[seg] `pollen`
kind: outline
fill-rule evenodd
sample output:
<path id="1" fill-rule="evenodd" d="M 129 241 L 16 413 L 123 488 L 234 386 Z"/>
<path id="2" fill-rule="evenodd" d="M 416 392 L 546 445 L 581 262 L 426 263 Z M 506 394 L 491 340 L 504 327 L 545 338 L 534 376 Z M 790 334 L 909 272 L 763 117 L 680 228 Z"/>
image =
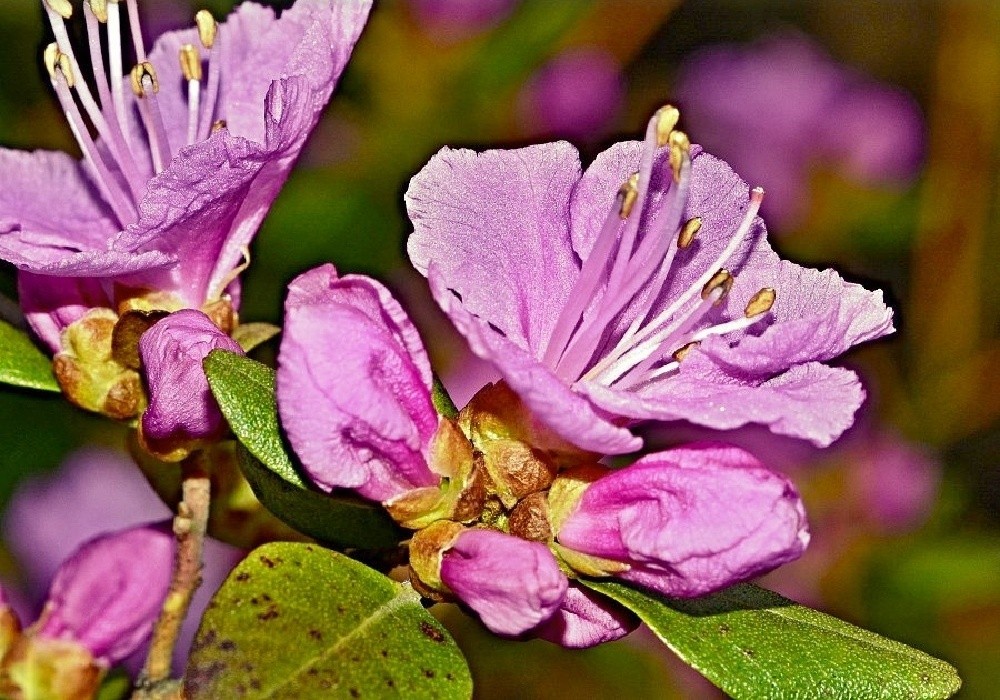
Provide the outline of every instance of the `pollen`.
<path id="1" fill-rule="evenodd" d="M 717 290 L 721 290 L 717 302 L 722 300 L 732 287 L 734 280 L 732 275 L 727 269 L 721 269 L 714 274 L 704 286 L 701 293 L 702 300 L 708 300 L 713 293 Z"/>
<path id="2" fill-rule="evenodd" d="M 656 112 L 656 123 L 657 147 L 665 147 L 670 141 L 670 137 L 680 118 L 680 113 L 678 109 L 671 105 L 666 105 Z"/>
<path id="3" fill-rule="evenodd" d="M 675 351 L 672 356 L 675 361 L 680 362 L 689 355 L 691 351 L 700 345 L 700 342 L 694 341 L 696 342 L 690 342 L 684 345 Z"/>
<path id="4" fill-rule="evenodd" d="M 64 19 L 71 19 L 73 12 L 73 8 L 71 2 L 68 0 L 44 0 L 47 7 L 58 14 Z"/>
<path id="5" fill-rule="evenodd" d="M 200 41 L 204 48 L 211 49 L 214 45 L 217 34 L 217 23 L 210 11 L 202 9 L 196 13 L 195 18 Z"/>
<path id="6" fill-rule="evenodd" d="M 628 218 L 633 208 L 638 197 L 639 173 L 635 172 L 619 189 L 619 196 L 621 197 L 620 216 L 623 220 Z"/>
<path id="7" fill-rule="evenodd" d="M 107 0 L 88 0 L 88 3 L 94 15 L 102 24 L 108 22 Z"/>
<path id="8" fill-rule="evenodd" d="M 670 150 L 669 155 L 669 161 L 674 177 L 675 182 L 679 181 L 681 167 L 689 152 L 690 146 L 690 141 L 687 135 L 681 131 L 674 130 L 669 133 L 668 142 Z"/>
<path id="9" fill-rule="evenodd" d="M 189 81 L 193 80 L 198 81 L 202 81 L 202 67 L 200 54 L 197 48 L 191 44 L 184 44 L 179 51 L 179 57 L 182 73 L 185 79 Z"/>
<path id="10" fill-rule="evenodd" d="M 685 222 L 678 235 L 678 240 L 677 244 L 679 249 L 686 249 L 693 243 L 702 226 L 702 219 L 699 217 L 695 217 Z"/>
<path id="11" fill-rule="evenodd" d="M 131 86 L 136 96 L 142 98 L 147 96 L 147 88 L 144 83 L 148 77 L 153 94 L 159 92 L 159 82 L 153 65 L 150 62 L 146 61 L 138 64 L 131 70 Z"/>
<path id="12" fill-rule="evenodd" d="M 43 61 L 52 79 L 55 80 L 58 73 L 61 73 L 64 77 L 68 86 L 72 88 L 75 84 L 75 77 L 69 57 L 57 48 L 56 43 L 50 43 L 43 52 Z"/>
<path id="13" fill-rule="evenodd" d="M 772 288 L 763 288 L 754 295 L 747 303 L 744 313 L 747 318 L 751 318 L 768 312 L 772 307 L 776 298 L 776 291 Z"/>

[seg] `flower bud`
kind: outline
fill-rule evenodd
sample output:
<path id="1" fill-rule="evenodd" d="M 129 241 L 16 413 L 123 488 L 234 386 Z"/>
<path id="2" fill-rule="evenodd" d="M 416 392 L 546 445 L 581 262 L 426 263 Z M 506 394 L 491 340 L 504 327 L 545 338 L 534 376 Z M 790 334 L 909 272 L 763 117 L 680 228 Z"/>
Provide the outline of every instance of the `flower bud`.
<path id="1" fill-rule="evenodd" d="M 575 584 L 571 583 L 563 600 L 555 614 L 533 631 L 534 635 L 567 648 L 585 648 L 622 638 L 638 627 L 639 621 L 637 617 L 609 599 L 595 594 Z"/>
<path id="2" fill-rule="evenodd" d="M 25 635 L 18 638 L 4 658 L 3 674 L 0 678 L 0 696 L 20 700 L 34 699 L 45 700 L 90 700 L 96 696 L 107 666 L 94 658 L 87 648 L 71 639 L 54 639 Z"/>
<path id="3" fill-rule="evenodd" d="M 497 634 L 511 636 L 522 634 L 548 619 L 557 611 L 566 594 L 568 582 L 548 548 L 543 544 L 522 540 L 494 530 L 474 529 L 462 531 L 442 556 L 440 578 L 460 600 L 479 615 L 484 625 Z"/>
<path id="4" fill-rule="evenodd" d="M 177 454 L 181 459 L 190 448 L 202 441 L 210 441 L 221 437 L 226 428 L 222 414 L 212 394 L 202 366 L 203 359 L 215 348 L 243 354 L 239 345 L 217 328 L 203 312 L 183 309 L 158 322 L 143 335 L 138 345 L 149 388 L 149 404 L 141 419 L 142 435 L 148 447 L 160 455 Z"/>
<path id="5" fill-rule="evenodd" d="M 611 472 L 586 487 L 570 514 L 556 528 L 560 546 L 583 554 L 629 564 L 628 570 L 608 573 L 671 596 L 690 597 L 706 594 L 761 574 L 802 555 L 809 539 L 803 506 L 792 484 L 784 477 L 767 469 L 747 451 L 715 443 L 705 443 L 647 456 L 629 467 Z"/>
<path id="6" fill-rule="evenodd" d="M 94 658 L 111 665 L 119 662 L 134 652 L 150 633 L 169 589 L 175 553 L 175 537 L 167 526 L 143 526 L 101 536 L 82 545 L 59 569 L 51 586 L 48 599 L 40 619 L 32 629 L 34 635 L 41 639 L 74 641 L 87 649 Z"/>

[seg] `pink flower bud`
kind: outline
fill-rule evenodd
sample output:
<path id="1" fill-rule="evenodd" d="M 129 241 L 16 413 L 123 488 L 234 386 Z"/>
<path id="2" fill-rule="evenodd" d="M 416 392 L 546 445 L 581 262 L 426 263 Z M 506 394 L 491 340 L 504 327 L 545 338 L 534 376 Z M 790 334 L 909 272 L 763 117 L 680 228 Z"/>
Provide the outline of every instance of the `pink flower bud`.
<path id="1" fill-rule="evenodd" d="M 442 557 L 441 579 L 459 599 L 477 613 L 486 627 L 497 634 L 515 636 L 530 630 L 551 617 L 558 609 L 566 594 L 568 582 L 548 548 L 542 544 L 519 539 L 494 530 L 474 529 L 462 532 Z"/>
<path id="2" fill-rule="evenodd" d="M 638 627 L 639 621 L 634 615 L 612 601 L 571 583 L 556 613 L 532 632 L 537 636 L 567 648 L 585 648 L 622 638 Z"/>
<path id="3" fill-rule="evenodd" d="M 592 556 L 628 564 L 629 569 L 615 575 L 670 596 L 689 597 L 702 595 L 754 577 L 800 556 L 808 543 L 809 535 L 802 502 L 789 480 L 763 466 L 753 455 L 738 448 L 715 443 L 697 443 L 687 447 L 650 455 L 628 467 L 608 474 L 586 488 L 575 508 L 561 525 L 557 537 L 561 546 Z"/>
<path id="4" fill-rule="evenodd" d="M 143 436 L 157 451 L 168 452 L 190 441 L 219 437 L 224 429 L 224 419 L 209 387 L 202 365 L 203 359 L 215 348 L 243 354 L 239 345 L 216 327 L 203 312 L 192 310 L 181 310 L 160 321 L 142 335 L 139 347 L 149 389 L 149 404 L 141 419 Z"/>
<path id="5" fill-rule="evenodd" d="M 64 563 L 55 576 L 37 631 L 38 637 L 74 641 L 87 648 L 95 658 L 114 664 L 129 656 L 150 634 L 169 588 L 175 553 L 175 537 L 167 526 L 156 525 L 139 527 L 98 537 L 84 544 Z"/>

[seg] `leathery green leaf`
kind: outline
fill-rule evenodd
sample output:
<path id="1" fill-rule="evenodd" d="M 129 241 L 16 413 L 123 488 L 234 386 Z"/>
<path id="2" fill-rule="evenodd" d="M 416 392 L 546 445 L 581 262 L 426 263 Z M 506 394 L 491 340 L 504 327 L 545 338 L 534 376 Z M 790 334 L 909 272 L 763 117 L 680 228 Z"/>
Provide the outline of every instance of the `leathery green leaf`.
<path id="1" fill-rule="evenodd" d="M 8 323 L 0 321 L 0 382 L 25 388 L 57 392 L 61 391 L 52 372 L 52 361 L 42 351 L 38 349 L 27 335 Z"/>
<path id="2" fill-rule="evenodd" d="M 962 684 L 954 667 L 915 649 L 797 604 L 775 593 L 750 584 L 742 584 L 702 598 L 686 600 L 671 599 L 616 582 L 583 580 L 584 585 L 609 597 L 635 612 L 673 652 L 736 700 L 787 698 L 902 698 L 917 700 L 951 697 Z"/>
<path id="3" fill-rule="evenodd" d="M 184 695 L 191 700 L 227 698 L 265 699 L 338 697 L 351 698 L 439 698 L 443 700 L 471 698 L 472 682 L 464 657 L 444 628 L 424 609 L 416 592 L 345 556 L 316 546 L 296 543 L 270 543 L 254 551 L 231 573 L 203 615 L 184 679 Z"/>

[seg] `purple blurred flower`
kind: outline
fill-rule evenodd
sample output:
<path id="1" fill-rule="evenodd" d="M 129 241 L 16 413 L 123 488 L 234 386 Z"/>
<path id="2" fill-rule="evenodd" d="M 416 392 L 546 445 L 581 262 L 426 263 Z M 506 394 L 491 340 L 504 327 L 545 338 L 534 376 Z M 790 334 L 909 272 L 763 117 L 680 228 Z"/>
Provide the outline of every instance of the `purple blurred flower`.
<path id="1" fill-rule="evenodd" d="M 739 448 L 713 443 L 702 443 L 646 456 L 630 466 L 607 474 L 588 486 L 555 534 L 559 544 L 577 552 L 628 564 L 628 568 L 613 575 L 673 597 L 690 597 L 706 594 L 761 574 L 800 557 L 810 540 L 803 505 L 791 483 Z"/>
<path id="2" fill-rule="evenodd" d="M 147 522 L 165 520 L 171 517 L 170 511 L 155 494 L 130 459 L 122 453 L 106 449 L 88 448 L 72 454 L 53 475 L 33 477 L 20 485 L 12 497 L 3 522 L 4 538 L 24 572 L 29 591 L 38 602 L 52 583 L 59 565 L 84 542 L 105 533 L 128 528 Z M 231 569 L 243 556 L 239 550 L 209 538 L 205 541 L 203 583 L 196 593 L 175 654 L 175 666 L 182 668 L 202 612 Z M 141 664 L 141 658 L 135 658 L 135 667 Z"/>
<path id="3" fill-rule="evenodd" d="M 593 141 L 607 134 L 621 109 L 625 90 L 620 66 L 614 57 L 606 51 L 594 48 L 576 48 L 560 54 L 538 70 L 523 87 L 518 100 L 518 117 L 523 128 L 531 135 Z"/>
<path id="4" fill-rule="evenodd" d="M 874 81 L 835 61 L 819 46 L 801 34 L 782 34 L 764 38 L 749 46 L 714 46 L 699 51 L 686 61 L 677 78 L 676 95 L 695 125 L 697 138 L 728 161 L 747 178 L 762 185 L 769 192 L 764 214 L 782 229 L 798 224 L 808 208 L 809 170 L 816 162 L 831 162 L 848 176 L 872 183 L 893 183 L 914 177 L 922 159 L 924 137 L 921 112 L 913 98 L 901 90 Z"/>
<path id="5" fill-rule="evenodd" d="M 153 325 L 140 339 L 139 348 L 150 394 L 149 404 L 141 418 L 142 438 L 158 452 L 165 453 L 194 441 L 220 438 L 226 428 L 225 421 L 209 387 L 202 365 L 204 359 L 214 348 L 244 354 L 238 343 L 221 331 L 204 313 L 194 310 L 181 310 L 170 315 Z"/>
<path id="6" fill-rule="evenodd" d="M 528 631 L 552 617 L 559 608 L 567 592 L 568 582 L 551 552 L 544 544 L 523 540 L 494 530 L 472 529 L 463 531 L 443 553 L 440 574 L 442 580 L 462 601 L 476 612 L 486 627 L 500 635 L 515 636 Z"/>
<path id="7" fill-rule="evenodd" d="M 500 23 L 513 12 L 521 0 L 409 0 L 410 9 L 417 21 L 421 23 L 427 32 L 439 39 L 450 41 L 457 41 L 487 30 Z"/>
<path id="8" fill-rule="evenodd" d="M 238 297 L 237 278 L 246 249 L 282 185 L 342 71 L 366 19 L 370 0 L 301 0 L 277 20 L 272 10 L 244 2 L 213 35 L 214 22 L 202 22 L 202 39 L 194 29 L 162 35 L 147 56 L 142 41 L 134 47 L 141 64 L 132 74 L 132 89 L 121 89 L 119 14 L 126 8 L 132 15 L 136 3 L 107 3 L 107 35 L 104 39 L 89 3 L 82 3 L 92 48 L 107 43 L 107 55 L 94 54 L 96 99 L 81 74 L 63 18 L 47 4 L 45 8 L 58 41 L 46 53 L 53 85 L 84 155 L 82 163 L 63 153 L 0 150 L 0 167 L 7 176 L 0 199 L 0 257 L 18 267 L 21 302 L 35 331 L 54 351 L 60 348 L 59 332 L 93 306 L 117 309 L 119 304 L 139 295 L 157 293 L 152 303 L 163 308 L 201 307 L 229 293 Z M 208 50 L 206 62 L 198 55 L 198 45 Z M 107 59 L 113 79 L 102 69 Z"/>
<path id="9" fill-rule="evenodd" d="M 871 430 L 858 440 L 849 476 L 851 489 L 856 495 L 860 511 L 874 524 L 887 531 L 906 531 L 921 525 L 928 515 L 937 495 L 940 478 L 940 464 L 926 447 L 906 441 L 892 432 Z"/>
<path id="10" fill-rule="evenodd" d="M 127 658 L 149 637 L 169 588 L 175 555 L 175 537 L 168 525 L 142 526 L 97 537 L 84 543 L 56 572 L 37 629 L 38 637 L 53 639 L 69 639 L 81 644 L 96 658 L 113 665 Z"/>
<path id="11" fill-rule="evenodd" d="M 642 445 L 625 426 L 641 420 L 685 420 L 721 430 L 759 422 L 775 431 L 827 445 L 849 426 L 865 394 L 854 372 L 824 364 L 852 346 L 892 332 L 892 314 L 878 293 L 844 282 L 834 270 L 814 271 L 780 259 L 767 244 L 764 224 L 756 215 L 763 193 L 750 189 L 725 163 L 688 145 L 686 136 L 674 129 L 677 111 L 666 107 L 650 120 L 645 143 L 621 142 L 605 152 L 582 174 L 576 150 L 562 142 L 509 151 L 442 150 L 411 182 L 405 201 L 415 230 L 407 246 L 415 268 L 427 276 L 436 299 L 479 356 L 489 359 L 542 422 L 581 448 L 604 454 L 625 453 Z"/>

